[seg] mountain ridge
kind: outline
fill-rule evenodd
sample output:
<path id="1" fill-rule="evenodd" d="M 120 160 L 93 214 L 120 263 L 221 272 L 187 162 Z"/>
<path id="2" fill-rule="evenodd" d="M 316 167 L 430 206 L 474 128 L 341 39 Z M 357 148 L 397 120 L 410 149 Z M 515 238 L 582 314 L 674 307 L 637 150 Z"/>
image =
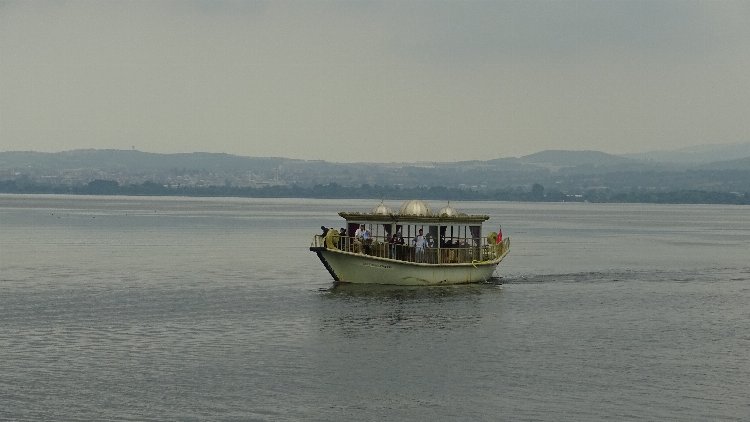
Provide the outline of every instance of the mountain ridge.
<path id="1" fill-rule="evenodd" d="M 67 150 L 56 152 L 42 152 L 30 150 L 16 151 L 0 151 L 0 159 L 6 158 L 0 164 L 8 164 L 7 157 L 50 157 L 48 158 L 95 156 L 99 159 L 108 154 L 117 154 L 121 157 L 131 154 L 140 158 L 183 159 L 189 161 L 193 158 L 209 159 L 246 160 L 261 160 L 312 163 L 317 162 L 346 165 L 384 165 L 419 166 L 485 163 L 504 163 L 517 162 L 541 164 L 551 164 L 559 166 L 571 166 L 589 164 L 601 165 L 616 164 L 639 161 L 650 163 L 703 163 L 736 161 L 750 156 L 750 143 L 740 143 L 715 145 L 701 145 L 669 150 L 658 150 L 639 153 L 615 154 L 594 150 L 578 150 L 548 149 L 517 157 L 504 157 L 486 160 L 441 161 L 421 162 L 339 162 L 315 159 L 309 160 L 276 156 L 248 156 L 219 152 L 205 152 L 201 151 L 173 153 L 159 153 L 128 149 L 99 149 L 91 148 Z"/>
<path id="2" fill-rule="evenodd" d="M 627 154 L 621 156 L 641 160 L 662 162 L 667 163 L 706 163 L 724 161 L 728 161 L 739 158 L 750 157 L 750 142 L 743 142 L 739 143 L 731 143 L 711 145 L 698 145 L 680 148 L 672 150 L 657 150 L 639 153 Z"/>
<path id="3" fill-rule="evenodd" d="M 122 186 L 149 182 L 165 186 L 221 186 L 258 187 L 279 185 L 309 187 L 319 185 L 448 188 L 476 190 L 508 189 L 525 190 L 536 184 L 555 191 L 577 193 L 593 189 L 607 189 L 615 191 L 655 191 L 697 189 L 726 192 L 750 192 L 750 157 L 706 163 L 666 163 L 629 158 L 597 151 L 546 150 L 520 157 L 499 158 L 483 161 L 392 163 L 343 163 L 275 157 L 248 157 L 222 153 L 199 152 L 166 154 L 129 150 L 109 150 L 86 149 L 51 153 L 28 151 L 0 152 L 0 180 L 64 186 L 84 185 L 94 180 L 111 180 Z"/>

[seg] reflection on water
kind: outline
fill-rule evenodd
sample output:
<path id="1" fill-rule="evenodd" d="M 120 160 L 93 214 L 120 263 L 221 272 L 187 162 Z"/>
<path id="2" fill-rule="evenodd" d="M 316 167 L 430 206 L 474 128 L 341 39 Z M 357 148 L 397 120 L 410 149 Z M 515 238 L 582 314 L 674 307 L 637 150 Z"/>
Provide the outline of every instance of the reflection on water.
<path id="1" fill-rule="evenodd" d="M 355 337 L 368 332 L 394 330 L 450 330 L 476 326 L 482 319 L 482 308 L 481 303 L 483 296 L 502 294 L 502 288 L 497 284 L 476 284 L 430 287 L 418 286 L 367 285 L 344 283 L 336 283 L 331 288 L 321 291 L 320 331 L 337 332 L 345 337 Z"/>
<path id="2" fill-rule="evenodd" d="M 499 286 L 499 283 L 466 284 L 461 285 L 439 286 L 408 286 L 365 284 L 341 283 L 335 283 L 328 289 L 323 290 L 330 297 L 343 297 L 347 296 L 351 297 L 393 300 L 424 300 L 432 298 L 440 298 L 481 294 L 481 290 L 485 288 L 487 284 L 494 286 Z"/>

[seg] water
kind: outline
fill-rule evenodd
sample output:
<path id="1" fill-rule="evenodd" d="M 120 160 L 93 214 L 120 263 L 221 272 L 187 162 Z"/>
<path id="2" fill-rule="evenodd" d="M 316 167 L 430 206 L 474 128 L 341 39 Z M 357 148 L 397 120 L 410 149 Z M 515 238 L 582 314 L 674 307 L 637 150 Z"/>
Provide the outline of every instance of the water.
<path id="1" fill-rule="evenodd" d="M 27 196 L 0 195 L 0 420 L 423 420 L 695 420 L 749 420 L 750 405 L 750 208 L 729 206 L 451 203 L 461 211 L 488 214 L 512 239 L 511 253 L 496 273 L 501 278 L 489 284 L 423 288 L 332 286 L 330 276 L 307 246 L 321 225 L 340 227 L 339 210 L 367 210 L 380 201 L 357 201 Z"/>

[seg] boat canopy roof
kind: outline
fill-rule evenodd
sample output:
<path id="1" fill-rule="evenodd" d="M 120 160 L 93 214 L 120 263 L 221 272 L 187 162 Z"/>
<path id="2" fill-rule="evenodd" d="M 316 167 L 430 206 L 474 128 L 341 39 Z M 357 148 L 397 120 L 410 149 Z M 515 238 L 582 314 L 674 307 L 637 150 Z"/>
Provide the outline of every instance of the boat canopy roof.
<path id="1" fill-rule="evenodd" d="M 381 222 L 385 221 L 400 222 L 439 224 L 480 224 L 490 218 L 486 215 L 470 215 L 448 216 L 405 216 L 397 214 L 388 215 L 367 213 L 349 212 L 340 212 L 339 215 L 348 221 L 374 221 Z"/>
<path id="2" fill-rule="evenodd" d="M 339 215 L 348 221 L 355 221 L 359 222 L 363 221 L 419 223 L 438 225 L 461 224 L 480 224 L 489 219 L 489 215 L 468 215 L 457 211 L 449 205 L 441 209 L 439 213 L 435 214 L 431 212 L 429 206 L 424 201 L 418 200 L 411 200 L 405 202 L 397 213 L 393 212 L 390 208 L 381 203 L 369 212 L 340 212 Z"/>

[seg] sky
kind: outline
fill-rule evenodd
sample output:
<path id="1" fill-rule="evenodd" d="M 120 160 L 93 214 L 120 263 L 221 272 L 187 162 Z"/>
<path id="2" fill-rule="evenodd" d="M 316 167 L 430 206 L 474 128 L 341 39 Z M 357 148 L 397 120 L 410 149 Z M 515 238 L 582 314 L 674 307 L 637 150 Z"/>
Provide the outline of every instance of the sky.
<path id="1" fill-rule="evenodd" d="M 30 150 L 52 152 L 76 149 L 133 149 L 157 153 L 218 152 L 248 156 L 281 157 L 347 162 L 368 161 L 383 162 L 451 161 L 520 156 L 548 149 L 595 150 L 618 154 L 710 144 L 750 142 L 750 1 L 569 0 L 545 1 L 398 0 L 382 1 L 158 1 L 0 1 L 0 151 Z"/>

